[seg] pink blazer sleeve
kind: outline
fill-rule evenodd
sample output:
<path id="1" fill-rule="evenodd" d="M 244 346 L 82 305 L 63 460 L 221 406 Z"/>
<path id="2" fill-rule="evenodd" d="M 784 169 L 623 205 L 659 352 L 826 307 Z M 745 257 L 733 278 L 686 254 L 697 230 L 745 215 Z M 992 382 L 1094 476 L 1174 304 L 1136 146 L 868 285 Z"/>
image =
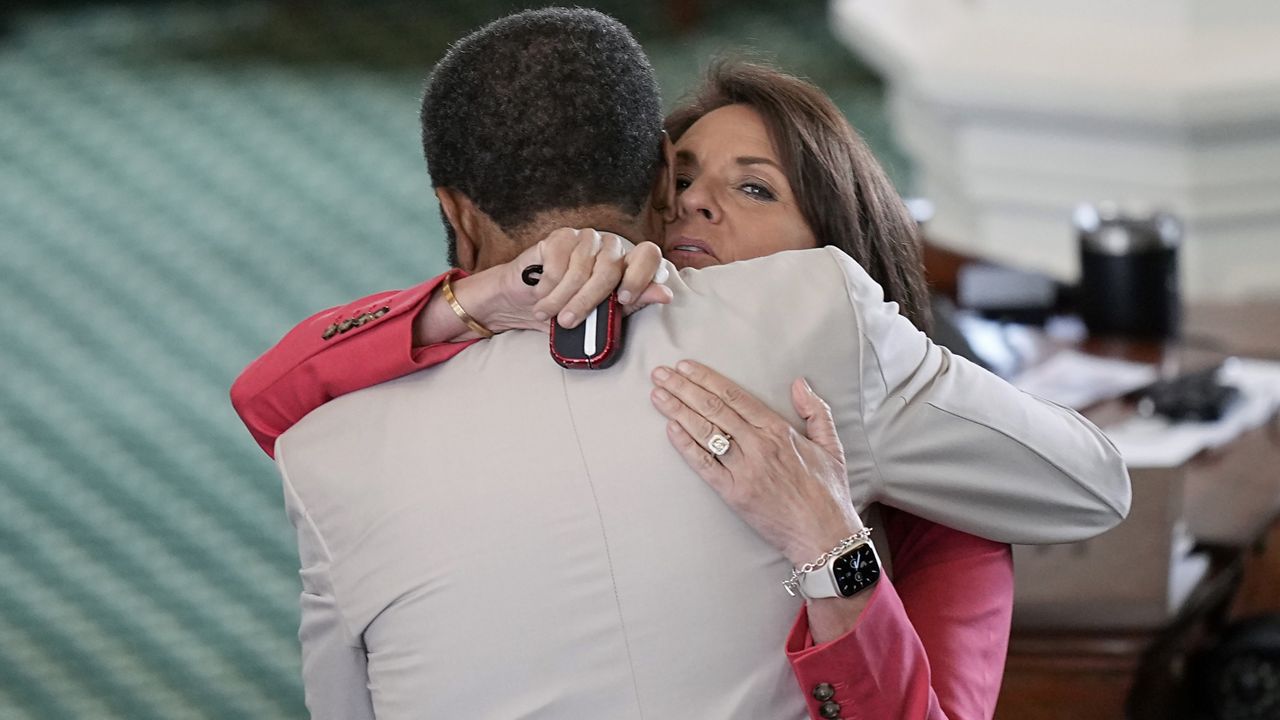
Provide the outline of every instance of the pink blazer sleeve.
<path id="1" fill-rule="evenodd" d="M 787 640 L 786 652 L 814 720 L 823 719 L 820 685 L 828 685 L 835 693 L 828 701 L 839 705 L 838 717 L 849 719 L 892 718 L 939 720 L 972 720 L 992 717 L 1000 687 L 1008 642 L 1013 598 L 1012 555 L 1009 547 L 941 526 L 886 507 L 882 515 L 893 551 L 894 581 L 881 580 L 853 630 L 829 643 L 815 646 L 809 634 L 807 614 L 802 610 Z"/>
<path id="2" fill-rule="evenodd" d="M 337 396 L 390 380 L 447 360 L 474 342 L 443 343 L 414 349 L 412 341 L 414 320 L 443 280 L 444 274 L 411 288 L 375 294 L 344 305 L 319 312 L 298 324 L 268 351 L 247 367 L 236 380 L 230 391 L 232 405 L 253 436 L 266 453 L 273 456 L 275 439 L 308 413 Z"/>

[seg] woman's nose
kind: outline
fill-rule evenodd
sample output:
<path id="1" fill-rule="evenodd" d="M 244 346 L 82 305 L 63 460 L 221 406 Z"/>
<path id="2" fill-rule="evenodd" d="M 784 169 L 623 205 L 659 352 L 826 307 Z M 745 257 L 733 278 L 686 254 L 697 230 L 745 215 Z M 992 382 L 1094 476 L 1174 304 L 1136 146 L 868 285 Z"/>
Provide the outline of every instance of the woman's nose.
<path id="1" fill-rule="evenodd" d="M 687 215 L 695 213 L 702 215 L 705 219 L 711 222 L 719 222 L 721 215 L 720 208 L 711 195 L 703 186 L 701 187 L 695 182 L 678 195 L 678 202 L 681 213 Z"/>

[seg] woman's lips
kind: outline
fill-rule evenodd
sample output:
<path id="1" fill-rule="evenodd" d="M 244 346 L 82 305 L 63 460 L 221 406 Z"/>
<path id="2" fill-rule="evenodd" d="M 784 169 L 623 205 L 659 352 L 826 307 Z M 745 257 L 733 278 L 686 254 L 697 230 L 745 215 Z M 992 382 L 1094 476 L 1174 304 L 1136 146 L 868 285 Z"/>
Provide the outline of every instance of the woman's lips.
<path id="1" fill-rule="evenodd" d="M 708 244 L 702 240 L 681 236 L 669 245 L 669 249 L 666 254 L 667 258 L 679 267 L 704 267 L 710 265 L 719 264 L 719 260 L 712 252 Z"/>

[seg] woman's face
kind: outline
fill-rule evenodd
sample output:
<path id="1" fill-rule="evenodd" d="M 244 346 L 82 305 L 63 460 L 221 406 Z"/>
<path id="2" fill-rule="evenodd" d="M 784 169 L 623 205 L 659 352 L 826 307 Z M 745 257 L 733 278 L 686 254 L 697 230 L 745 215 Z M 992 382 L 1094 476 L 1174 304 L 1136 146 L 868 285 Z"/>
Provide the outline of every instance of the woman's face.
<path id="1" fill-rule="evenodd" d="M 675 144 L 676 160 L 677 218 L 665 228 L 663 254 L 679 268 L 698 268 L 768 255 L 779 251 L 817 247 L 817 242 L 801 213 L 762 118 L 754 108 L 739 104 L 716 109 L 695 122 Z"/>

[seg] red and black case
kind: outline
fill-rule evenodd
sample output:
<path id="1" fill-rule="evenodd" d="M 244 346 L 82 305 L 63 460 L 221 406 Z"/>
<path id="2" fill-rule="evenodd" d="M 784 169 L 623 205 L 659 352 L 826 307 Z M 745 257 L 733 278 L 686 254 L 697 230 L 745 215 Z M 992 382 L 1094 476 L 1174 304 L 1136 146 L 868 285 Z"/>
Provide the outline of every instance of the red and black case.
<path id="1" fill-rule="evenodd" d="M 565 368 L 576 369 L 604 369 L 614 363 L 621 354 L 623 339 L 623 312 L 615 293 L 596 307 L 575 329 L 564 329 L 555 319 L 551 319 L 550 350 L 556 362 Z"/>

